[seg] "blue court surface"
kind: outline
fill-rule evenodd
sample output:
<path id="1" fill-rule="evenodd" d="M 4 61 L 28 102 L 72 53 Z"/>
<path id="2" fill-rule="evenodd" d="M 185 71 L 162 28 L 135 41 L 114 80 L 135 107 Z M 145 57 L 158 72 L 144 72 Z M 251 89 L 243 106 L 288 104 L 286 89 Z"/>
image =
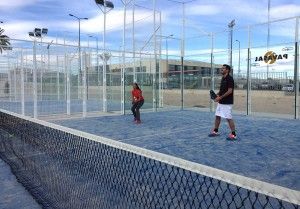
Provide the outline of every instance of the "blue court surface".
<path id="1" fill-rule="evenodd" d="M 40 209 L 41 207 L 33 198 L 29 192 L 24 188 L 22 184 L 18 182 L 16 178 L 12 173 L 10 168 L 0 157 L 0 208 L 7 209 L 15 209 L 19 208 L 26 209 Z"/>
<path id="2" fill-rule="evenodd" d="M 134 123 L 132 115 L 106 116 L 81 119 L 72 119 L 53 121 L 51 122 L 97 135 L 102 136 L 126 143 L 158 152 L 181 158 L 227 171 L 259 180 L 300 191 L 300 139 L 299 120 L 256 117 L 237 115 L 233 115 L 239 140 L 235 141 L 227 141 L 226 138 L 229 132 L 227 121 L 223 119 L 219 131 L 221 135 L 214 138 L 209 138 L 208 135 L 214 123 L 214 113 L 189 110 L 182 111 L 157 112 L 141 113 L 142 123 L 138 125 Z"/>

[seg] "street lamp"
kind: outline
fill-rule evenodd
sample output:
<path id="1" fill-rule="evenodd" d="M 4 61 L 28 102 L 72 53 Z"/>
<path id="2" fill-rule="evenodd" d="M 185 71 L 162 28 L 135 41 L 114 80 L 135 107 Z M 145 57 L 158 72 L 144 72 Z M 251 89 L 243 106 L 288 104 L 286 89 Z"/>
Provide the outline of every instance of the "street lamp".
<path id="1" fill-rule="evenodd" d="M 173 37 L 174 35 L 175 34 L 171 34 L 167 36 L 161 35 L 158 36 L 161 37 L 165 39 L 166 51 L 166 71 L 168 72 L 169 71 L 168 56 L 168 39 Z"/>
<path id="2" fill-rule="evenodd" d="M 49 42 L 47 46 L 48 58 L 48 70 L 50 73 L 50 46 L 52 45 L 53 41 L 53 39 L 50 43 Z"/>
<path id="3" fill-rule="evenodd" d="M 99 63 L 98 59 L 99 61 L 98 54 L 98 37 L 96 37 L 92 35 L 88 35 L 89 38 L 95 38 L 96 40 L 96 56 L 97 72 L 98 77 L 97 75 L 98 79 L 97 78 L 98 83 L 98 87 L 99 85 L 99 79 L 100 81 L 99 74 Z M 89 83 L 89 75 L 87 75 L 87 83 L 86 81 L 87 85 L 87 97 L 88 99 Z"/>
<path id="4" fill-rule="evenodd" d="M 164 75 L 169 75 L 168 74 L 169 70 L 169 66 L 168 55 L 169 54 L 168 51 L 168 38 L 170 38 L 174 36 L 174 34 L 171 34 L 165 37 L 166 41 L 165 39 L 166 43 L 166 73 L 168 73 Z M 160 98 L 161 104 L 161 108 L 163 105 L 163 100 L 162 102 L 163 97 L 162 93 Z M 163 84 L 162 88 L 166 87 L 167 83 L 166 84 L 166 80 L 163 80 Z M 159 90 L 162 91 L 162 89 Z M 167 77 L 169 76 L 165 76 Z M 168 78 L 164 78 L 166 79 Z"/>
<path id="5" fill-rule="evenodd" d="M 96 60 L 97 64 L 97 68 L 98 80 L 98 85 L 100 85 L 100 83 L 99 80 L 100 82 L 99 73 L 100 75 L 99 70 L 99 63 L 98 59 L 99 61 L 98 52 L 99 51 L 98 44 L 98 37 L 97 37 L 90 35 L 88 36 L 91 38 L 95 38 L 96 40 L 96 52 L 97 56 L 96 54 L 97 62 Z"/>
<path id="6" fill-rule="evenodd" d="M 78 41 L 78 61 L 79 65 L 78 80 L 78 87 L 79 87 L 81 79 L 81 37 L 80 28 L 81 20 L 88 20 L 88 18 L 84 18 L 78 17 L 72 14 L 69 14 L 69 16 L 76 18 L 78 21 L 79 26 Z"/>
<path id="7" fill-rule="evenodd" d="M 235 20 L 232 20 L 228 25 L 229 31 L 230 29 L 230 34 L 229 38 L 230 42 L 229 41 L 230 47 L 229 62 L 230 67 L 232 68 L 232 42 L 233 32 L 233 28 L 235 25 Z M 233 68 L 231 73 L 232 73 L 233 76 Z"/>
<path id="8" fill-rule="evenodd" d="M 238 42 L 239 50 L 238 63 L 238 78 L 240 75 L 240 41 L 238 40 L 235 41 Z"/>
<path id="9" fill-rule="evenodd" d="M 268 29 L 266 30 L 268 30 L 267 35 L 267 51 L 269 51 L 270 37 L 270 14 L 271 4 L 271 0 L 268 0 L 268 26 L 267 24 Z M 267 64 L 267 80 L 269 76 L 269 64 Z"/>
<path id="10" fill-rule="evenodd" d="M 112 2 L 104 0 L 95 0 L 95 2 L 100 9 L 103 13 L 104 15 L 103 34 L 103 72 L 103 112 L 107 112 L 107 101 L 106 84 L 106 63 L 107 61 L 105 57 L 106 53 L 106 18 L 106 14 L 114 8 L 114 4 Z"/>
<path id="11" fill-rule="evenodd" d="M 174 36 L 175 35 L 171 34 L 165 37 L 166 39 L 166 54 L 167 68 L 167 73 L 169 71 L 168 60 L 168 38 L 170 38 Z"/>

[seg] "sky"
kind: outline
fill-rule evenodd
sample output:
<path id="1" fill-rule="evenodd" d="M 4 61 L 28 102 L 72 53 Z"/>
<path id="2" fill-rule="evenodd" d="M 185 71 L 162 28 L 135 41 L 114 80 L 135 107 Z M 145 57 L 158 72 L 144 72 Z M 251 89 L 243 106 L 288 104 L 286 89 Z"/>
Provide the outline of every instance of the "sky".
<path id="1" fill-rule="evenodd" d="M 69 16 L 70 13 L 79 17 L 85 17 L 90 19 L 81 21 L 81 46 L 96 46 L 96 37 L 99 41 L 99 46 L 103 45 L 102 40 L 103 28 L 103 13 L 93 0 L 0 0 L 0 18 L 3 22 L 0 26 L 11 39 L 31 40 L 27 33 L 35 28 L 48 28 L 48 34 L 44 38 L 44 42 L 56 41 L 61 44 L 64 40 L 75 46 L 78 42 L 78 21 L 74 18 Z M 185 49 L 189 55 L 210 52 L 211 44 L 211 38 L 207 35 L 215 32 L 214 47 L 215 51 L 224 51 L 228 46 L 228 23 L 234 19 L 236 24 L 234 28 L 233 41 L 239 40 L 241 49 L 248 48 L 248 26 L 268 22 L 268 0 L 197 0 L 191 1 L 185 0 L 185 37 Z M 128 3 L 126 19 L 126 41 L 128 50 L 132 49 L 132 20 L 132 3 L 135 2 L 134 12 L 135 30 L 135 47 L 140 49 L 149 47 L 147 43 L 151 38 L 154 30 L 153 23 L 153 0 L 112 0 L 115 8 L 106 14 L 106 47 L 118 50 L 122 46 L 123 28 L 124 2 Z M 159 33 L 162 37 L 169 36 L 169 43 L 163 44 L 164 51 L 168 47 L 169 55 L 180 53 L 180 39 L 182 35 L 182 3 L 177 3 L 182 0 L 156 0 L 156 19 L 161 18 L 161 32 Z M 300 0 L 270 0 L 270 10 L 269 17 L 271 21 L 300 15 Z M 274 23 L 271 27 L 271 41 L 275 46 L 279 41 L 289 43 L 294 41 L 294 33 L 295 19 L 286 22 Z M 255 27 L 252 35 L 255 39 L 252 46 L 266 45 L 266 25 Z M 233 48 L 238 48 L 236 41 Z"/>

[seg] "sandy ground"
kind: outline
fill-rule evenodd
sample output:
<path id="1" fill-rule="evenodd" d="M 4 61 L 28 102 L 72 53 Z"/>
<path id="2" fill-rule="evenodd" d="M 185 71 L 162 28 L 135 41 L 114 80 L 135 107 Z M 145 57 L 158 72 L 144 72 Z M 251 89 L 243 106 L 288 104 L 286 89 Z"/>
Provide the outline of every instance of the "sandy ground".
<path id="1" fill-rule="evenodd" d="M 254 112 L 272 113 L 279 114 L 294 114 L 294 110 L 295 106 L 294 99 L 295 97 L 291 94 L 287 94 L 282 91 L 276 91 L 252 90 L 250 98 L 251 104 L 251 111 Z M 184 90 L 184 103 L 185 107 L 197 107 L 210 108 L 209 90 Z M 234 97 L 234 111 L 242 111 L 246 112 L 247 91 L 243 90 L 235 90 Z M 164 90 L 163 96 L 164 104 L 167 105 L 171 105 L 180 106 L 181 102 L 180 90 Z"/>
<path id="2" fill-rule="evenodd" d="M 279 115 L 287 116 L 288 118 L 294 118 L 295 104 L 293 92 L 288 94 L 283 91 L 259 90 L 252 90 L 250 97 L 250 103 L 249 107 L 252 114 Z M 193 90 L 188 89 L 184 91 L 184 107 L 188 108 L 191 107 L 206 108 L 210 108 L 213 103 L 209 97 L 209 90 L 207 89 L 198 90 L 192 89 Z M 166 106 L 181 106 L 181 93 L 180 89 L 164 89 L 162 94 L 163 104 Z M 246 90 L 237 90 L 236 88 L 235 93 L 234 102 L 234 106 L 233 110 L 239 112 L 246 113 L 247 109 L 247 94 Z M 114 87 L 116 86 L 107 88 L 107 92 L 109 100 L 119 102 L 117 101 L 121 101 L 121 91 L 120 87 Z M 153 95 L 153 91 L 152 86 L 144 86 L 142 90 L 146 102 L 152 105 Z M 89 87 L 89 99 L 94 99 L 98 100 L 102 98 L 102 88 L 95 88 Z M 131 97 L 131 86 L 128 86 L 125 90 L 125 100 L 130 103 Z M 6 101 L 8 98 L 0 98 L 0 101 Z M 77 90 L 76 94 L 73 98 L 72 96 L 71 99 L 77 99 Z M 300 107 L 298 113 L 300 116 Z M 147 107 L 144 105 L 144 109 Z M 71 101 L 72 104 L 74 101 Z"/>

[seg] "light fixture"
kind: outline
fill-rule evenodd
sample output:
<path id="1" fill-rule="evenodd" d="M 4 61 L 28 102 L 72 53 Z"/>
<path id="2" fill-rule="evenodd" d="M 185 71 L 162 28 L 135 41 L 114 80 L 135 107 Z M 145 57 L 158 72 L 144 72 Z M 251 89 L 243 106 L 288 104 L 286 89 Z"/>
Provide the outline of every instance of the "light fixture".
<path id="1" fill-rule="evenodd" d="M 113 9 L 114 8 L 114 4 L 110 1 L 100 0 L 95 0 L 96 4 L 101 5 L 105 7 Z"/>

